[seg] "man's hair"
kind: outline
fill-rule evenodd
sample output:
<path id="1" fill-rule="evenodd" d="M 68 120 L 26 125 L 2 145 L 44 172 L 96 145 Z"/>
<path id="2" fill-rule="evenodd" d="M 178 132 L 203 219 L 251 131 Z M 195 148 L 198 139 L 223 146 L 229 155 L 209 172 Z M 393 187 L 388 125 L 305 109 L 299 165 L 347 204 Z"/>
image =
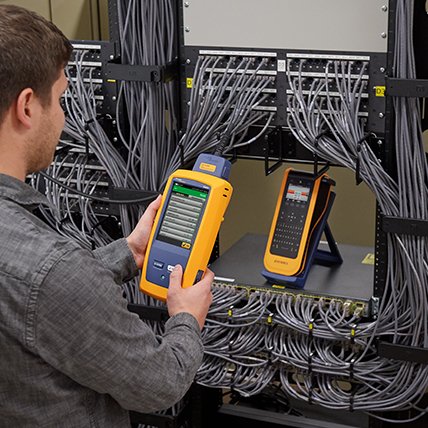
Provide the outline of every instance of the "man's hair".
<path id="1" fill-rule="evenodd" d="M 72 46 L 62 32 L 53 24 L 37 14 L 20 7 L 9 5 L 0 5 L 0 125 L 4 119 L 5 114 L 21 92 L 27 88 L 33 89 L 36 95 L 41 101 L 44 106 L 49 105 L 53 85 L 70 58 Z"/>

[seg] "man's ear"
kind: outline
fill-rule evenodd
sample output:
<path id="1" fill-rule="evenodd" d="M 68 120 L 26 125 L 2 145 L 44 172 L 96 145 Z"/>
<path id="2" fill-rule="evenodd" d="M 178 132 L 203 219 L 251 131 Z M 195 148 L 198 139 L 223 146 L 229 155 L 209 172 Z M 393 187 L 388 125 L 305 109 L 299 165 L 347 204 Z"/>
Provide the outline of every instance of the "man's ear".
<path id="1" fill-rule="evenodd" d="M 17 99 L 16 104 L 16 108 L 15 112 L 17 121 L 23 126 L 27 129 L 31 128 L 33 123 L 34 115 L 38 106 L 37 98 L 34 93 L 33 89 L 27 88 L 22 90 Z"/>

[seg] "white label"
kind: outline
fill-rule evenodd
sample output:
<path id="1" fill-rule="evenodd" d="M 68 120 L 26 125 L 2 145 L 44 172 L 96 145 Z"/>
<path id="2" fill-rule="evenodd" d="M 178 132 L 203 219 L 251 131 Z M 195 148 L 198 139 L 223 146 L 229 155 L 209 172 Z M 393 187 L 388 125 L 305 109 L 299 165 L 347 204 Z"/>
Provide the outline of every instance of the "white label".
<path id="1" fill-rule="evenodd" d="M 277 63 L 278 64 L 277 67 L 277 71 L 280 72 L 285 72 L 286 70 L 286 61 L 284 60 L 278 60 Z"/>

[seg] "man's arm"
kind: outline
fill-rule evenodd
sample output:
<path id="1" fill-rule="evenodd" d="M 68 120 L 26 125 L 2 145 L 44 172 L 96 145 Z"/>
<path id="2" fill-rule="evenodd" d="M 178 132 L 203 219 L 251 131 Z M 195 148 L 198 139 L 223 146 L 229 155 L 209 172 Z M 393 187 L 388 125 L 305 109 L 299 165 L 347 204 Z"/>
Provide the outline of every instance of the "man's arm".
<path id="1" fill-rule="evenodd" d="M 63 256 L 54 264 L 38 291 L 37 300 L 35 351 L 47 362 L 79 383 L 101 393 L 108 393 L 126 409 L 147 412 L 167 408 L 179 400 L 187 391 L 202 360 L 203 351 L 200 336 L 200 325 L 193 316 L 186 312 L 185 304 L 182 310 L 176 311 L 166 324 L 166 331 L 163 337 L 158 337 L 134 314 L 128 313 L 126 300 L 122 298 L 122 289 L 114 284 L 114 275 L 87 251 L 76 248 Z M 199 300 L 207 300 L 205 296 L 210 285 L 209 277 L 201 281 Z M 179 287 L 178 293 L 188 291 Z M 182 282 L 178 276 L 177 283 Z"/>
<path id="2" fill-rule="evenodd" d="M 94 251 L 93 253 L 98 259 L 102 261 L 105 267 L 113 272 L 114 277 L 116 284 L 121 284 L 135 277 L 138 273 L 138 269 L 142 268 L 143 263 L 150 234 L 156 214 L 161 202 L 160 195 L 156 200 L 149 204 L 134 230 L 127 238 L 120 239 L 108 245 Z"/>

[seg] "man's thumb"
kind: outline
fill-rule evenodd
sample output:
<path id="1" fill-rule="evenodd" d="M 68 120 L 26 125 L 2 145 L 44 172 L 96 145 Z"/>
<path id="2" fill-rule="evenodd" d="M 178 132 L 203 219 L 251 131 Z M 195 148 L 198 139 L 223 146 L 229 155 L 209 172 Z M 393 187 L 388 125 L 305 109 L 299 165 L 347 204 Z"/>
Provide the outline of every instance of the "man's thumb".
<path id="1" fill-rule="evenodd" d="M 176 288 L 180 287 L 181 288 L 183 272 L 181 265 L 176 265 L 172 271 L 170 275 L 170 279 L 169 284 L 170 288 Z"/>

